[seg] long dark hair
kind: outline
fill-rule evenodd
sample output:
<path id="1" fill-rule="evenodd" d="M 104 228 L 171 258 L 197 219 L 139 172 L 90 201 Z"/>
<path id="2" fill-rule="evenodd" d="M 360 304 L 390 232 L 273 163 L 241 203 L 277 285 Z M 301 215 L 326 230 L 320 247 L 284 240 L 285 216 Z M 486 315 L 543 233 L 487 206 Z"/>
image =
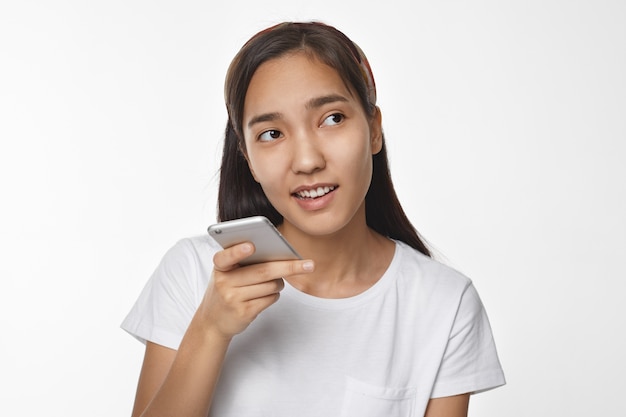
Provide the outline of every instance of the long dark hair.
<path id="1" fill-rule="evenodd" d="M 242 120 L 245 97 L 251 78 L 258 67 L 265 62 L 297 50 L 310 54 L 336 70 L 344 82 L 356 92 L 368 118 L 375 117 L 375 89 L 369 66 L 359 48 L 341 32 L 332 26 L 316 22 L 304 23 L 287 22 L 277 25 L 258 33 L 246 43 L 232 61 L 226 77 L 225 96 L 229 119 L 226 125 L 218 195 L 218 222 L 262 214 L 276 225 L 283 223 L 283 217 L 268 200 L 261 187 L 254 179 L 244 156 L 245 148 L 242 131 Z M 424 254 L 430 256 L 430 252 L 402 208 L 394 189 L 389 169 L 385 141 L 383 136 L 382 150 L 373 156 L 373 172 L 370 186 L 365 199 L 367 225 L 377 232 L 390 238 L 402 241 Z"/>

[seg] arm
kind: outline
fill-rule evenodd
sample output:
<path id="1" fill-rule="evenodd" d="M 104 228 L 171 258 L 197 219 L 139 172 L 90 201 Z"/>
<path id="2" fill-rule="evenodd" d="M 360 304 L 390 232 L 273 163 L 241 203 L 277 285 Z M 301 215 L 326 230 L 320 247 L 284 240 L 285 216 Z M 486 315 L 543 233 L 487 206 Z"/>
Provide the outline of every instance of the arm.
<path id="1" fill-rule="evenodd" d="M 192 329 L 196 324 L 192 322 L 178 351 L 148 342 L 138 385 L 132 416 L 206 416 L 211 402 L 213 392 L 218 379 L 223 359 L 230 341 L 220 336 L 214 336 L 200 328 Z"/>
<path id="2" fill-rule="evenodd" d="M 424 417 L 467 417 L 469 402 L 469 393 L 465 394 L 447 397 L 435 398 L 430 399 Z"/>
<path id="3" fill-rule="evenodd" d="M 139 417 L 156 393 L 166 376 L 176 355 L 176 351 L 148 341 L 146 344 L 143 363 L 138 383 L 132 415 L 132 417 Z"/>
<path id="4" fill-rule="evenodd" d="M 132 417 L 170 416 L 207 417 L 224 358 L 232 337 L 241 332 L 264 310 L 276 301 L 284 285 L 283 280 L 274 278 L 313 271 L 307 261 L 280 261 L 239 268 L 237 263 L 252 253 L 253 245 L 243 244 L 218 252 L 214 258 L 214 272 L 204 297 L 185 334 L 177 351 L 148 342 L 138 385 Z"/>

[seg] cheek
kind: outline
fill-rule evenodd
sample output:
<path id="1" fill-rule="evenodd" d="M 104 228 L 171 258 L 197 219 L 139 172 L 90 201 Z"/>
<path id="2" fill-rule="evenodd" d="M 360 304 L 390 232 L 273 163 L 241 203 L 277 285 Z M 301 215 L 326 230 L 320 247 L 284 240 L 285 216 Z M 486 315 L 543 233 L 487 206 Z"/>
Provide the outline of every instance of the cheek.
<path id="1" fill-rule="evenodd" d="M 260 157 L 257 155 L 250 155 L 249 157 L 248 164 L 255 179 L 263 188 L 267 192 L 276 184 L 277 180 L 283 176 L 281 173 L 282 168 L 280 164 L 281 163 L 280 159 L 277 159 L 266 156 Z"/>
<path id="2" fill-rule="evenodd" d="M 273 206 L 280 212 L 284 203 L 285 191 L 285 175 L 276 164 L 265 163 L 265 160 L 263 164 L 258 164 L 254 174 L 255 175 L 255 179 L 260 185 L 266 197 Z"/>
<path id="3" fill-rule="evenodd" d="M 350 161 L 355 166 L 366 170 L 372 162 L 372 149 L 369 142 L 365 139 L 368 135 L 364 134 L 355 138 L 355 140 L 345 144 L 345 148 L 340 152 L 344 161 Z"/>

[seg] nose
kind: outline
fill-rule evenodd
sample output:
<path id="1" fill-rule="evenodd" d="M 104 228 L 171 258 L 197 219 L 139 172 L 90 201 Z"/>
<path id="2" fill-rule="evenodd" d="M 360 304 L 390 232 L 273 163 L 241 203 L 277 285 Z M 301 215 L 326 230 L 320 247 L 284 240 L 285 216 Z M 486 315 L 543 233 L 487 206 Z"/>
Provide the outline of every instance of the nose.
<path id="1" fill-rule="evenodd" d="M 311 174 L 324 168 L 326 162 L 320 145 L 320 139 L 315 137 L 315 135 L 311 132 L 302 132 L 292 139 L 292 172 L 299 174 Z"/>

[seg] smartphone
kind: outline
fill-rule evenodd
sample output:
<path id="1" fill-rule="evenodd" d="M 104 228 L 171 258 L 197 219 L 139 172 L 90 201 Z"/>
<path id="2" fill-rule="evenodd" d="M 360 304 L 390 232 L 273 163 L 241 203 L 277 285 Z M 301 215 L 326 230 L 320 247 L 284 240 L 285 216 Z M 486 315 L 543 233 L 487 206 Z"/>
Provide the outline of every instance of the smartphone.
<path id="1" fill-rule="evenodd" d="M 248 241 L 253 243 L 256 250 L 251 256 L 239 262 L 241 266 L 264 262 L 282 260 L 288 260 L 303 259 L 296 251 L 286 240 L 268 219 L 263 216 L 255 216 L 217 223 L 208 227 L 208 234 L 224 248 Z"/>

